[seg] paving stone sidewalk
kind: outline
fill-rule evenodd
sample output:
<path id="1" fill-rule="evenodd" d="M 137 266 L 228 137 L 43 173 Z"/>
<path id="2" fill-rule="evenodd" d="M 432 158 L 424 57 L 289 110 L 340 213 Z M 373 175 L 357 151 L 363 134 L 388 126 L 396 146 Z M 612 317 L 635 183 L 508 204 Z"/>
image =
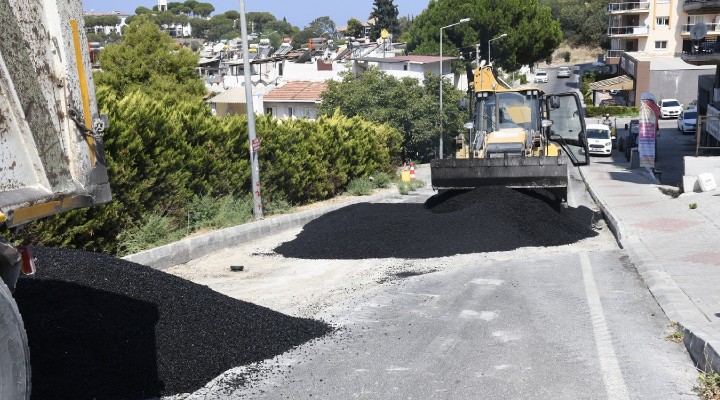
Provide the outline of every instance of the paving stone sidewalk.
<path id="1" fill-rule="evenodd" d="M 701 369 L 720 371 L 720 252 L 720 190 L 702 193 L 690 193 L 674 198 L 661 192 L 660 186 L 648 171 L 641 169 L 630 170 L 613 162 L 595 162 L 590 165 L 579 168 L 591 194 L 604 213 L 620 244 L 627 252 L 654 296 L 671 321 L 678 322 L 684 330 L 684 342 L 691 356 Z"/>

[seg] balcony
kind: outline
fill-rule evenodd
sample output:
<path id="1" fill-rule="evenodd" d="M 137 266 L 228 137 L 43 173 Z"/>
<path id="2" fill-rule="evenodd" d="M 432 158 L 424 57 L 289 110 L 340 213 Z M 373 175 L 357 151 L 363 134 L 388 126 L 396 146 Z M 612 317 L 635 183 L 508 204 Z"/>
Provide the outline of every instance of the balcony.
<path id="1" fill-rule="evenodd" d="M 609 3 L 607 9 L 606 14 L 638 14 L 645 13 L 649 12 L 650 2 L 622 2 L 618 3 Z"/>
<path id="2" fill-rule="evenodd" d="M 646 26 L 612 26 L 608 28 L 608 34 L 611 38 L 614 37 L 628 37 L 647 36 L 649 33 L 649 28 Z"/>
<path id="3" fill-rule="evenodd" d="M 720 0 L 685 0 L 683 5 L 683 9 L 687 14 L 691 15 L 712 14 L 716 14 L 720 13 Z"/>
<path id="4" fill-rule="evenodd" d="M 700 41 L 697 41 L 689 39 L 683 39 L 683 43 L 681 59 L 686 62 L 693 65 L 720 65 L 720 42 L 715 38 L 707 38 Z"/>
<path id="5" fill-rule="evenodd" d="M 720 34 L 720 24 L 716 23 L 706 23 L 706 24 L 708 31 L 707 35 L 715 35 Z M 689 35 L 690 33 L 690 29 L 696 24 L 683 24 L 681 27 L 681 34 L 684 35 Z"/>

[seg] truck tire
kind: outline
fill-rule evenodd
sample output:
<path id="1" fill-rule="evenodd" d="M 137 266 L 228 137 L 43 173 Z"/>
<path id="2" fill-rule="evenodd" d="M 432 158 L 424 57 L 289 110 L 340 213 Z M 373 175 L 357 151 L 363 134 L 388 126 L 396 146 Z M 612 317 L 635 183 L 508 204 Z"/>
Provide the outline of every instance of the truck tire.
<path id="1" fill-rule="evenodd" d="M 31 391 L 31 375 L 29 350 L 26 332 L 18 309 L 14 299 L 5 283 L 0 280 L 0 324 L 3 328 L 0 339 L 0 399 L 8 399 L 29 400 Z"/>

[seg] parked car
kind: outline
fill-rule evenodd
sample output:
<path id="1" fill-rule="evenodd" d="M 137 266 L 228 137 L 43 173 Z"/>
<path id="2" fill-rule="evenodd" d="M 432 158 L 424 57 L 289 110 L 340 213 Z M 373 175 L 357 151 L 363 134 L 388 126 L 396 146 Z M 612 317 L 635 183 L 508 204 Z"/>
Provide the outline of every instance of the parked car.
<path id="1" fill-rule="evenodd" d="M 548 76 L 547 71 L 543 70 L 537 70 L 535 74 L 534 82 L 537 83 L 547 83 L 548 81 Z"/>
<path id="2" fill-rule="evenodd" d="M 687 109 L 682 111 L 679 116 L 677 121 L 678 129 L 682 134 L 691 133 L 696 131 L 697 123 L 697 109 L 693 108 L 694 109 Z"/>
<path id="3" fill-rule="evenodd" d="M 611 130 L 608 125 L 600 123 L 601 124 L 588 124 L 586 127 L 586 134 L 589 152 L 590 154 L 605 155 L 610 156 L 612 149 L 612 139 Z"/>
<path id="4" fill-rule="evenodd" d="M 568 78 L 570 77 L 572 72 L 571 71 L 569 67 L 564 67 L 564 66 L 558 68 L 557 75 L 558 78 Z"/>
<path id="5" fill-rule="evenodd" d="M 617 147 L 620 152 L 624 152 L 628 142 L 630 138 L 630 133 L 634 131 L 637 133 L 639 125 L 639 119 L 632 119 L 629 124 L 626 124 L 625 129 L 628 133 L 628 134 L 624 136 L 618 137 L 617 142 Z"/>
<path id="6" fill-rule="evenodd" d="M 677 118 L 680 114 L 683 108 L 682 104 L 678 100 L 674 99 L 662 99 L 659 104 L 660 110 L 660 118 Z"/>
<path id="7" fill-rule="evenodd" d="M 613 95 L 617 95 L 620 94 L 621 91 L 616 89 L 611 89 L 613 90 L 609 90 L 609 94 Z"/>

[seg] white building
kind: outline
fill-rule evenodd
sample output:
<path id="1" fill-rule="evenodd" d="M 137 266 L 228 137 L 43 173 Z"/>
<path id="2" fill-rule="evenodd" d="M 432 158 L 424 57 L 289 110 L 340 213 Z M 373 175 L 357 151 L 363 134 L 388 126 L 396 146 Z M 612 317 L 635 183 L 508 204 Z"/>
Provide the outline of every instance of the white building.
<path id="1" fill-rule="evenodd" d="M 119 11 L 103 12 L 97 12 L 91 11 L 84 14 L 85 17 L 102 17 L 107 16 L 118 17 L 120 21 L 119 24 L 111 26 L 102 26 L 86 27 L 86 32 L 89 33 L 91 32 L 96 34 L 101 33 L 108 35 L 113 33 L 122 34 L 122 27 L 127 25 L 125 20 L 131 15 Z"/>

